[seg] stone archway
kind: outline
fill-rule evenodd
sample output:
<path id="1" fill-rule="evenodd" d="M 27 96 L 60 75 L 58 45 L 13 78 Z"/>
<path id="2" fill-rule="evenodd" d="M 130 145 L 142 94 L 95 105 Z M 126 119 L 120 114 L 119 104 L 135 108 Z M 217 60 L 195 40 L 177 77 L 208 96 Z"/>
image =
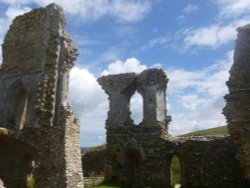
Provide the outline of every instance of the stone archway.
<path id="1" fill-rule="evenodd" d="M 1 149 L 0 156 L 0 178 L 4 182 L 4 186 L 8 187 L 9 188 L 27 188 L 28 184 L 31 179 L 33 173 L 34 167 L 34 163 L 36 156 L 34 149 L 33 149 L 29 147 L 23 143 L 13 139 L 6 136 L 1 136 L 0 134 L 0 151 Z"/>

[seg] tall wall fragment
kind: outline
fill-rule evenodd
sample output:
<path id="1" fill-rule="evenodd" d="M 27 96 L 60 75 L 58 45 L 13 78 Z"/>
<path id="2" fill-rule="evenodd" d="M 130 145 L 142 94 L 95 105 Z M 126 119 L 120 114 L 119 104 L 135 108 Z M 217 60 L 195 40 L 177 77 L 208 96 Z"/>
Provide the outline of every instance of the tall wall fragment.
<path id="1" fill-rule="evenodd" d="M 232 136 L 233 140 L 237 146 L 238 151 L 237 158 L 240 160 L 241 164 L 245 171 L 245 175 L 248 181 L 249 186 L 250 184 L 250 110 L 250 66 L 250 25 L 247 25 L 238 29 L 238 37 L 236 43 L 234 55 L 234 62 L 231 68 L 229 81 L 227 82 L 229 93 L 225 97 L 227 103 L 224 109 L 224 113 L 226 117 L 230 134 Z"/>
<path id="2" fill-rule="evenodd" d="M 33 177 L 35 181 L 35 187 L 42 188 L 48 187 L 53 188 L 82 188 L 83 184 L 81 164 L 80 144 L 79 121 L 74 115 L 67 101 L 69 76 L 69 72 L 72 67 L 77 56 L 76 48 L 65 30 L 65 20 L 62 8 L 54 3 L 44 8 L 40 8 L 15 18 L 4 40 L 3 49 L 3 61 L 0 72 L 0 143 L 5 143 L 0 145 L 0 179 L 2 179 L 6 187 L 13 188 L 27 186 L 27 182 L 29 178 Z M 10 168 L 5 168 L 6 164 Z M 22 168 L 25 164 L 27 168 Z"/>

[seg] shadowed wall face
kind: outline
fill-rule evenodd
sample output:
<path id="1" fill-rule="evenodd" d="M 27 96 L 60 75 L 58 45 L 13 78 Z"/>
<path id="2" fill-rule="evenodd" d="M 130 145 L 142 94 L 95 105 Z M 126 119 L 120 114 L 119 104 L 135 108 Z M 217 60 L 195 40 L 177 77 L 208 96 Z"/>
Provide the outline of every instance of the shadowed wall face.
<path id="1" fill-rule="evenodd" d="M 29 180 L 30 182 L 30 177 L 32 177 L 35 169 L 35 159 L 37 154 L 36 153 L 33 149 L 22 143 L 17 141 L 14 141 L 6 137 L 1 137 L 0 135 L 0 170 L 1 168 L 0 175 L 0 179 L 2 179 L 6 187 L 11 188 L 23 187 L 27 187 Z"/>

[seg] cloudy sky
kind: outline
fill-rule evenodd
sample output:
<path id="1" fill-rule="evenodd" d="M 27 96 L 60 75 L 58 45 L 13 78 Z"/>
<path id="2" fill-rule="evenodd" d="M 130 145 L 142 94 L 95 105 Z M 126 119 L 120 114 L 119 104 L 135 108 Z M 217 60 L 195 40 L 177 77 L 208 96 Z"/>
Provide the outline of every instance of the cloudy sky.
<path id="1" fill-rule="evenodd" d="M 225 82 L 228 78 L 228 71 L 232 63 L 234 44 L 237 33 L 236 28 L 250 22 L 250 0 L 187 0 L 183 1 L 169 0 L 67 0 L 0 0 L 0 42 L 2 42 L 9 25 L 14 17 L 37 7 L 44 6 L 52 2 L 56 2 L 64 8 L 67 20 L 67 30 L 77 47 L 80 55 L 71 73 L 69 100 L 75 112 L 81 121 L 81 146 L 95 146 L 105 142 L 105 133 L 104 124 L 107 117 L 108 105 L 107 96 L 96 82 L 97 78 L 103 75 L 130 72 L 140 72 L 146 68 L 159 67 L 165 70 L 170 80 L 168 86 L 167 95 L 168 107 L 168 115 L 172 115 L 172 121 L 169 126 L 170 134 L 177 135 L 192 131 L 225 125 L 225 120 L 221 112 L 225 104 L 223 97 L 227 92 Z M 142 120 L 141 98 L 139 94 L 135 94 L 131 101 L 132 116 L 137 124 Z"/>

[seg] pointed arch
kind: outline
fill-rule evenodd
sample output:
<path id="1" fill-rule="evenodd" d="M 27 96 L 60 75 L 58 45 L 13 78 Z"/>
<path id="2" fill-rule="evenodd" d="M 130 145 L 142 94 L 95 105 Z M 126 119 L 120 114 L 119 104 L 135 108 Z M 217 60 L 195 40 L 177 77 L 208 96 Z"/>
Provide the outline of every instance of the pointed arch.
<path id="1" fill-rule="evenodd" d="M 27 88 L 23 82 L 22 80 L 17 80 L 9 87 L 7 95 L 7 104 L 6 109 L 8 109 L 7 112 L 7 124 L 8 128 L 16 129 L 18 130 L 22 129 L 25 123 L 27 111 L 28 97 L 27 92 Z"/>

